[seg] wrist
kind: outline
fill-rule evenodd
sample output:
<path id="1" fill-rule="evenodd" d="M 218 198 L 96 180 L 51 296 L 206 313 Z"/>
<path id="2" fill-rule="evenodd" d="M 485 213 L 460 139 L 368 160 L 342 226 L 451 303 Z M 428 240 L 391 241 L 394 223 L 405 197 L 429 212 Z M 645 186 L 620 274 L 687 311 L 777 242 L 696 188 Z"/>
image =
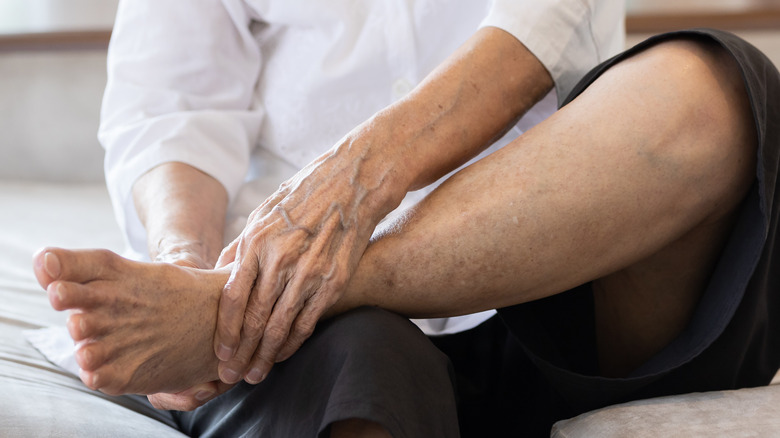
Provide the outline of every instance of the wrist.
<path id="1" fill-rule="evenodd" d="M 218 257 L 220 249 L 219 247 L 196 238 L 189 238 L 178 235 L 167 234 L 163 237 L 149 240 L 148 247 L 150 258 L 156 262 L 163 262 L 204 269 L 210 269 L 214 267 Z"/>

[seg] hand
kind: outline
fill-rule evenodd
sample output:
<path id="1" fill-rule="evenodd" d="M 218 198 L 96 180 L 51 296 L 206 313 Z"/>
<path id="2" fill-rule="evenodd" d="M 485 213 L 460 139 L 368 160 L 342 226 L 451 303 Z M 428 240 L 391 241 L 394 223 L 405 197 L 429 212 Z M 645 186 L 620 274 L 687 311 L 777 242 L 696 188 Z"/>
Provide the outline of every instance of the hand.
<path id="1" fill-rule="evenodd" d="M 242 234 L 224 250 L 216 266 L 222 266 L 233 261 L 233 269 L 220 300 L 215 341 L 215 352 L 221 361 L 219 375 L 223 382 L 234 383 L 243 377 L 250 383 L 262 382 L 274 363 L 291 356 L 312 333 L 318 320 L 339 298 L 367 245 L 374 228 L 380 219 L 400 202 L 405 190 L 393 197 L 385 194 L 393 193 L 388 160 L 381 160 L 378 167 L 367 152 L 359 155 L 348 140 L 339 148 L 335 148 L 302 170 L 252 213 Z"/>

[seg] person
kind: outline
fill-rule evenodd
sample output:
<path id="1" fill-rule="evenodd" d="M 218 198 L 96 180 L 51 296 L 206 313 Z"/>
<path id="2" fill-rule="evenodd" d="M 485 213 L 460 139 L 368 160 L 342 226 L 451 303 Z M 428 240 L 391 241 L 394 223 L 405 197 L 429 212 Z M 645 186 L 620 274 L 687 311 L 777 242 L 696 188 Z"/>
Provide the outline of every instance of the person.
<path id="1" fill-rule="evenodd" d="M 312 337 L 288 360 L 280 363 L 257 386 L 243 382 L 192 412 L 178 414 L 184 431 L 201 436 L 274 434 L 292 437 L 341 432 L 341 420 L 360 419 L 357 425 L 395 436 L 457 436 L 460 431 L 469 436 L 534 436 L 548 433 L 552 421 L 612 403 L 667 394 L 766 385 L 780 366 L 777 285 L 778 168 L 780 164 L 780 73 L 758 50 L 731 34 L 699 28 L 654 37 L 595 68 L 576 86 L 559 111 L 505 147 L 451 176 L 411 211 L 374 235 L 345 290 Z M 55 309 L 76 309 L 69 319 L 69 332 L 80 345 L 78 358 L 85 384 L 109 393 L 174 391 L 218 377 L 220 361 L 212 349 L 223 287 L 235 274 L 230 266 L 209 270 L 132 261 L 107 251 L 48 248 L 35 255 L 34 270 Z M 492 318 L 455 345 L 451 358 L 479 353 L 479 369 L 449 369 L 439 350 L 403 317 L 456 315 L 498 307 L 500 319 Z M 462 403 L 456 408 L 452 379 Z M 445 351 L 454 346 L 435 340 Z"/>
<path id="2" fill-rule="evenodd" d="M 452 3 L 431 1 L 381 2 L 329 1 L 303 6 L 286 1 L 212 0 L 185 7 L 179 2 L 145 0 L 120 4 L 109 53 L 108 76 L 99 136 L 106 149 L 106 179 L 121 229 L 126 234 L 131 258 L 164 261 L 202 268 L 234 262 L 234 274 L 222 295 L 214 349 L 221 361 L 219 378 L 226 383 L 261 381 L 276 361 L 291 354 L 308 337 L 325 310 L 337 300 L 380 221 L 390 221 L 432 189 L 441 178 L 467 162 L 485 157 L 549 114 L 586 71 L 623 48 L 623 2 L 619 0 L 575 0 L 538 2 L 509 0 Z M 489 310 L 471 318 L 473 326 L 495 313 Z M 237 234 L 237 238 L 219 258 L 220 250 Z"/>

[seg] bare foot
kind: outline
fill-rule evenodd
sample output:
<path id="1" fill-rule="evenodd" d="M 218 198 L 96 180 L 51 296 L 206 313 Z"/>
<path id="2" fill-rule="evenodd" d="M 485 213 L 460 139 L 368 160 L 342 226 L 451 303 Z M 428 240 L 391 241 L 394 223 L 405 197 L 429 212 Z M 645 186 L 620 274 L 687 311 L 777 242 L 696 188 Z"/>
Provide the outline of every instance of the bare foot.
<path id="1" fill-rule="evenodd" d="M 216 380 L 218 359 L 212 351 L 219 295 L 231 271 L 196 270 L 164 263 L 142 263 L 129 260 L 107 250 L 67 250 L 56 248 L 47 248 L 34 255 L 34 272 L 39 282 L 47 291 L 51 305 L 57 310 L 71 310 L 67 325 L 71 337 L 78 343 L 76 359 L 82 370 L 80 378 L 88 387 L 110 394 L 174 392 L 181 391 L 199 383 Z"/>

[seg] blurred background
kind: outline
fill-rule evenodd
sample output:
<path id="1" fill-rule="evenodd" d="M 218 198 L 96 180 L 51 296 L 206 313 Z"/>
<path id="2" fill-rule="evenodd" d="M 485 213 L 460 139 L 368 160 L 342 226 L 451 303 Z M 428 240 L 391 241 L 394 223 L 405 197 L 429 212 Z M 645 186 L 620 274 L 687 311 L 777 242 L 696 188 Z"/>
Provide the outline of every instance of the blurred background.
<path id="1" fill-rule="evenodd" d="M 25 180 L 69 182 L 96 182 L 102 180 L 102 151 L 96 140 L 100 103 L 105 80 L 105 56 L 118 0 L 0 0 L 0 180 Z M 626 28 L 628 33 L 627 44 L 632 45 L 651 34 L 675 29 L 703 26 L 720 28 L 733 31 L 763 50 L 776 64 L 780 66 L 780 0 L 626 0 L 627 11 Z M 76 167 L 62 163 L 80 163 Z"/>

